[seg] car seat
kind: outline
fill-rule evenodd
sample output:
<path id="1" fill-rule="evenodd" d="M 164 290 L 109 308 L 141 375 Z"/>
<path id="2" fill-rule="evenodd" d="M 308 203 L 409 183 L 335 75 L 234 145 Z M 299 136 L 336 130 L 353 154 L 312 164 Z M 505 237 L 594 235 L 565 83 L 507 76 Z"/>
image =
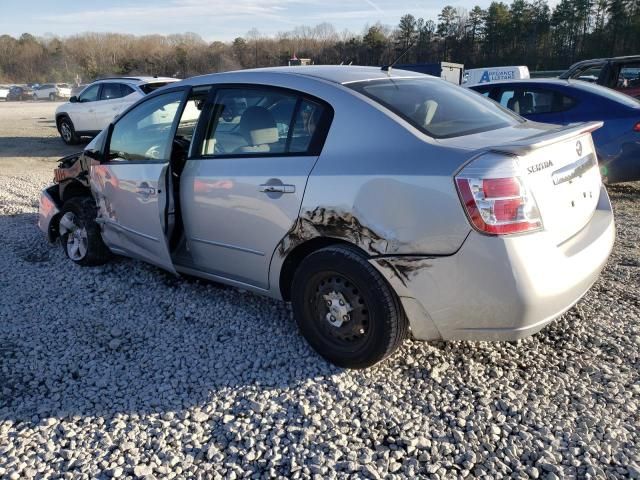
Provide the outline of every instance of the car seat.
<path id="1" fill-rule="evenodd" d="M 242 115 L 238 128 L 239 132 L 247 143 L 247 145 L 239 147 L 235 150 L 235 153 L 267 153 L 271 151 L 270 144 L 278 143 L 279 139 L 277 125 L 271 112 L 263 107 L 254 106 L 246 109 Z"/>

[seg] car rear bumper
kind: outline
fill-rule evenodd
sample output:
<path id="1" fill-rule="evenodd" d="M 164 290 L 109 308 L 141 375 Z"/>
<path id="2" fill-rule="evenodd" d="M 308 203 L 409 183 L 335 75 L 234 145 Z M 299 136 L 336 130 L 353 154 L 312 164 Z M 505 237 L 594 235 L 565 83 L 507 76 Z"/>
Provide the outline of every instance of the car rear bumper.
<path id="1" fill-rule="evenodd" d="M 57 238 L 58 232 L 57 219 L 60 213 L 57 191 L 59 186 L 53 185 L 42 191 L 39 203 L 39 207 L 38 226 L 40 230 L 47 234 L 48 239 L 51 243 Z"/>
<path id="2" fill-rule="evenodd" d="M 515 340 L 532 335 L 573 306 L 587 291 L 597 279 L 611 252 L 615 237 L 615 228 L 612 208 L 606 191 L 603 186 L 594 216 L 575 236 L 557 246 L 545 232 L 515 236 L 491 237 L 473 231 L 456 254 L 446 257 L 397 257 L 371 259 L 372 263 L 390 282 L 400 297 L 409 319 L 413 335 L 416 339 L 475 340 Z"/>

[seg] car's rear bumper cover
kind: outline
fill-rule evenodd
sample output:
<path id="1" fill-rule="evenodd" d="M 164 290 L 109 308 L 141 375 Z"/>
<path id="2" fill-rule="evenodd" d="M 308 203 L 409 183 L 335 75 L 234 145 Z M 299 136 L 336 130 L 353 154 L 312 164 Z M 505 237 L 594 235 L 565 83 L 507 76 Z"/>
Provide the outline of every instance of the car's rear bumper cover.
<path id="1" fill-rule="evenodd" d="M 556 246 L 545 232 L 515 236 L 491 237 L 472 232 L 456 254 L 445 257 L 390 257 L 371 259 L 372 263 L 389 281 L 400 297 L 410 322 L 413 335 L 416 339 L 475 340 L 515 340 L 532 335 L 573 306 L 588 290 L 597 279 L 613 247 L 615 232 L 613 213 L 607 193 L 603 186 L 597 207 L 591 220 L 575 236 Z"/>
<path id="2" fill-rule="evenodd" d="M 40 197 L 39 205 L 38 226 L 40 230 L 46 234 L 49 241 L 52 242 L 57 238 L 57 221 L 53 221 L 59 216 L 60 212 L 59 203 L 57 199 L 57 185 L 53 185 L 43 190 Z"/>

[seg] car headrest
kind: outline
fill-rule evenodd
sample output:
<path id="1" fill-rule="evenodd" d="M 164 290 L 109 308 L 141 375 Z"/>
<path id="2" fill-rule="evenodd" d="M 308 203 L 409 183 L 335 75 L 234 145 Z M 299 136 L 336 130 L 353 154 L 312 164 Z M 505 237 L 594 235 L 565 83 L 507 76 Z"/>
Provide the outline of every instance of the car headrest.
<path id="1" fill-rule="evenodd" d="M 509 99 L 507 103 L 507 108 L 517 113 L 521 113 L 520 112 L 519 104 L 515 97 L 510 99 Z"/>
<path id="2" fill-rule="evenodd" d="M 239 126 L 239 130 L 249 144 L 253 146 L 266 144 L 277 143 L 279 139 L 277 127 L 275 120 L 270 111 L 263 107 L 252 106 L 246 109 L 242 115 Z"/>

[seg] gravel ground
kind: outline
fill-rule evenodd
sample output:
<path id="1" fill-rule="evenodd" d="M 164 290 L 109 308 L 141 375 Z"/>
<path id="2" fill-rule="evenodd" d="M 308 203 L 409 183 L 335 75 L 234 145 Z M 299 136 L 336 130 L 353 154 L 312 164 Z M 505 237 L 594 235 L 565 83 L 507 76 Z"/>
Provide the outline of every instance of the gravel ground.
<path id="1" fill-rule="evenodd" d="M 175 278 L 143 263 L 120 258 L 100 268 L 80 268 L 65 259 L 59 245 L 49 246 L 35 225 L 38 193 L 51 177 L 52 159 L 67 152 L 48 124 L 38 124 L 38 115 L 24 112 L 22 123 L 11 125 L 21 134 L 7 135 L 0 105 L 0 427 L 0 478 L 201 478 L 280 477 L 293 478 L 400 477 L 451 478 L 640 478 L 640 322 L 639 183 L 610 188 L 617 216 L 618 236 L 615 251 L 599 282 L 575 308 L 534 337 L 512 344 L 406 342 L 400 352 L 379 366 L 363 371 L 345 371 L 328 365 L 309 348 L 297 332 L 288 305 L 206 282 Z M 31 145 L 27 154 L 13 144 Z M 37 104 L 30 109 L 54 108 Z"/>

